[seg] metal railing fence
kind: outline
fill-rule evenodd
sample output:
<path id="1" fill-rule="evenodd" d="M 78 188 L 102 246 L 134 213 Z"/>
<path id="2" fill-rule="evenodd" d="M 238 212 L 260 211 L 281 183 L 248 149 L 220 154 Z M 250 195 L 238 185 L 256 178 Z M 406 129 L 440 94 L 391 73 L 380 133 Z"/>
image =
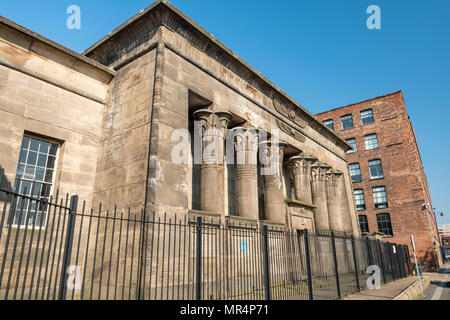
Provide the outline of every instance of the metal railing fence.
<path id="1" fill-rule="evenodd" d="M 249 222 L 238 222 L 234 219 L 194 216 L 186 216 L 146 214 L 143 209 L 103 210 L 101 205 L 95 210 L 86 208 L 85 201 L 78 207 L 78 196 L 60 198 L 58 194 L 48 199 L 24 195 L 9 189 L 0 187 L 0 299 L 5 300 L 192 300 L 274 300 L 285 299 L 304 300 L 336 299 L 365 288 L 369 277 L 368 266 L 379 266 L 380 283 L 385 283 L 411 275 L 408 246 L 355 237 L 347 234 L 318 230 L 311 232 L 307 230 L 290 231 L 278 226 Z"/>

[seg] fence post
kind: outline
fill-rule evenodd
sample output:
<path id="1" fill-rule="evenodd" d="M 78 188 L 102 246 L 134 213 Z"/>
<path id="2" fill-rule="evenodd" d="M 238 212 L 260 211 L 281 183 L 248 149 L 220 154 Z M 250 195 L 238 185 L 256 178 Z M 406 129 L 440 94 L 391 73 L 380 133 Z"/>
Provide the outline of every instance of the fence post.
<path id="1" fill-rule="evenodd" d="M 59 300 L 65 300 L 67 292 L 67 284 L 68 276 L 67 272 L 70 264 L 73 241 L 74 230 L 76 218 L 76 214 L 78 202 L 78 197 L 79 196 L 75 195 L 71 197 L 69 215 L 66 236 L 64 252 L 62 263 L 62 267 L 60 281 L 59 296 Z"/>
<path id="2" fill-rule="evenodd" d="M 305 245 L 305 254 L 306 262 L 307 276 L 308 288 L 309 300 L 313 300 L 313 294 L 312 279 L 311 266 L 310 255 L 309 242 L 308 231 L 309 230 L 305 229 L 303 230 L 303 234 Z M 301 232 L 299 229 L 298 232 L 299 248 L 302 248 L 300 247 L 301 241 Z"/>
<path id="3" fill-rule="evenodd" d="M 353 260 L 354 264 L 355 274 L 356 286 L 359 293 L 360 291 L 360 286 L 359 281 L 358 268 L 356 255 L 355 244 L 355 240 L 353 235 L 351 235 L 352 248 L 353 254 Z"/>
<path id="4" fill-rule="evenodd" d="M 202 279 L 201 275 L 202 269 L 201 271 L 202 253 L 202 217 L 197 217 L 196 232 L 197 230 L 196 253 L 196 300 L 201 300 L 201 279 Z"/>
<path id="5" fill-rule="evenodd" d="M 397 256 L 398 270 L 398 276 L 400 279 L 403 278 L 403 270 L 402 265 L 400 259 L 400 250 L 399 252 L 397 244 L 394 244 L 395 250 L 395 255 Z"/>
<path id="6" fill-rule="evenodd" d="M 408 245 L 404 245 L 405 258 L 405 262 L 408 270 L 408 275 L 411 275 L 412 272 L 411 271 L 410 258 L 409 249 Z"/>
<path id="7" fill-rule="evenodd" d="M 264 274 L 265 294 L 266 300 L 271 300 L 270 281 L 269 257 L 268 244 L 268 229 L 267 225 L 264 225 L 262 229 L 263 241 L 263 250 L 264 264 L 263 266 Z"/>
<path id="8" fill-rule="evenodd" d="M 393 256 L 391 243 L 387 242 L 389 243 L 386 244 L 388 248 L 388 254 L 390 262 L 392 273 L 393 282 L 395 279 L 396 281 L 395 272 L 394 264 L 393 260 Z"/>
<path id="9" fill-rule="evenodd" d="M 334 268 L 336 281 L 336 285 L 338 297 L 339 298 L 341 297 L 341 293 L 340 288 L 339 278 L 338 269 L 336 252 L 335 243 L 335 238 L 334 233 L 335 232 L 331 231 L 332 253 L 333 255 Z"/>
<path id="10" fill-rule="evenodd" d="M 384 284 L 386 284 L 385 268 L 383 256 L 380 243 L 380 241 L 378 238 L 377 242 L 377 246 L 379 254 L 382 273 L 383 279 Z"/>
<path id="11" fill-rule="evenodd" d="M 366 237 L 366 244 L 368 253 L 369 265 L 369 266 L 373 264 L 373 261 L 371 251 L 370 239 Z"/>

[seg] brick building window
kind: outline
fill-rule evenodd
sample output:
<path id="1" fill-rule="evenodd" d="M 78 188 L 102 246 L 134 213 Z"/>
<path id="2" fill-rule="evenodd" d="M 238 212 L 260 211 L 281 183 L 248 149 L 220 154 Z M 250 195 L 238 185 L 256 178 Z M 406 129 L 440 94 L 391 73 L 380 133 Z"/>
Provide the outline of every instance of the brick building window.
<path id="1" fill-rule="evenodd" d="M 369 228 L 367 216 L 365 215 L 359 215 L 359 217 L 360 231 L 363 232 L 367 233 L 369 232 Z"/>
<path id="2" fill-rule="evenodd" d="M 379 146 L 376 134 L 372 134 L 364 136 L 365 144 L 365 146 L 366 150 L 377 149 Z"/>
<path id="3" fill-rule="evenodd" d="M 330 128 L 330 129 L 334 130 L 334 123 L 332 119 L 328 119 L 328 120 L 323 121 L 323 125 L 324 124 Z"/>
<path id="4" fill-rule="evenodd" d="M 382 213 L 384 214 L 378 214 L 376 215 L 377 221 L 378 231 L 383 233 L 388 236 L 393 236 L 393 234 L 391 222 L 390 215 L 386 213 Z"/>
<path id="5" fill-rule="evenodd" d="M 341 117 L 342 129 L 344 130 L 348 129 L 353 128 L 353 121 L 351 113 L 350 115 L 346 115 Z"/>
<path id="6" fill-rule="evenodd" d="M 379 179 L 384 178 L 383 171 L 382 167 L 381 160 L 377 159 L 373 160 L 368 161 L 370 176 L 371 179 Z"/>
<path id="7" fill-rule="evenodd" d="M 365 192 L 361 189 L 355 189 L 354 191 L 354 195 L 355 199 L 356 207 L 358 211 L 362 211 L 366 209 L 364 193 Z"/>
<path id="8" fill-rule="evenodd" d="M 386 188 L 383 186 L 379 187 L 376 187 L 372 188 L 373 193 L 373 197 L 375 208 L 375 209 L 388 208 L 388 201 L 386 192 Z"/>
<path id="9" fill-rule="evenodd" d="M 355 138 L 351 138 L 346 140 L 351 146 L 352 144 L 353 150 L 351 150 L 347 151 L 347 154 L 354 153 L 358 151 L 357 149 L 356 140 Z"/>
<path id="10" fill-rule="evenodd" d="M 349 165 L 350 173 L 352 181 L 353 182 L 361 182 L 362 180 L 361 174 L 360 167 L 359 163 L 354 163 Z"/>
<path id="11" fill-rule="evenodd" d="M 16 173 L 15 192 L 28 196 L 48 200 L 50 195 L 53 184 L 57 153 L 59 148 L 58 144 L 28 136 L 24 136 L 23 139 L 19 159 L 18 168 Z M 41 203 L 38 207 L 34 200 L 29 206 L 29 199 L 18 200 L 22 203 L 16 203 L 15 210 L 11 214 L 9 221 L 10 224 L 24 226 L 33 226 L 34 222 L 36 227 L 44 227 L 46 223 L 46 219 L 45 204 Z"/>
<path id="12" fill-rule="evenodd" d="M 369 124 L 374 122 L 374 118 L 372 109 L 368 109 L 368 110 L 361 111 L 360 116 L 361 114 L 361 120 L 363 125 Z"/>

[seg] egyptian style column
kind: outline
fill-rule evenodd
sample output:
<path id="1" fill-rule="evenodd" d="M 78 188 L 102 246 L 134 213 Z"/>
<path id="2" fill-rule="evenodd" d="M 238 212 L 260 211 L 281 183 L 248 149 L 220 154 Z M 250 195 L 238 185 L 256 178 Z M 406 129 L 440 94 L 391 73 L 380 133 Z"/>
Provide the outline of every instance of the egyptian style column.
<path id="1" fill-rule="evenodd" d="M 342 173 L 338 171 L 334 170 L 330 170 L 330 171 L 326 173 L 327 204 L 329 220 L 329 226 L 331 230 L 338 231 L 343 231 L 342 226 L 342 220 L 340 207 L 339 190 L 338 186 Z"/>
<path id="2" fill-rule="evenodd" d="M 264 193 L 264 206 L 265 218 L 266 220 L 285 223 L 285 207 L 282 182 L 282 168 L 284 153 L 287 144 L 282 142 L 276 143 L 269 141 L 262 141 L 259 145 L 266 161 L 262 165 L 261 175 L 263 175 Z"/>
<path id="3" fill-rule="evenodd" d="M 201 122 L 202 156 L 202 161 L 200 167 L 200 210 L 215 213 L 224 214 L 224 168 L 225 164 L 224 157 L 224 140 L 226 136 L 226 132 L 232 116 L 231 113 L 224 111 L 213 111 L 209 109 L 200 109 L 194 113 L 194 118 Z"/>
<path id="4" fill-rule="evenodd" d="M 234 139 L 236 173 L 236 197 L 237 201 L 236 206 L 237 215 L 243 217 L 255 219 L 258 219 L 259 215 L 258 190 L 257 162 L 258 156 L 258 144 L 259 136 L 257 130 L 252 128 L 237 127 L 237 128 L 232 129 Z"/>
<path id="5" fill-rule="evenodd" d="M 311 181 L 310 177 L 311 173 L 311 166 L 317 159 L 311 156 L 304 155 L 300 155 L 289 158 L 288 163 L 288 167 L 290 171 L 290 175 L 294 182 L 294 189 L 295 199 L 301 201 L 312 204 Z"/>
<path id="6" fill-rule="evenodd" d="M 319 229 L 324 229 L 328 230 L 329 228 L 328 206 L 327 203 L 326 178 L 326 173 L 331 167 L 323 163 L 316 163 L 311 166 L 311 181 L 312 197 L 313 203 L 317 207 L 313 209 L 314 213 L 315 227 Z"/>

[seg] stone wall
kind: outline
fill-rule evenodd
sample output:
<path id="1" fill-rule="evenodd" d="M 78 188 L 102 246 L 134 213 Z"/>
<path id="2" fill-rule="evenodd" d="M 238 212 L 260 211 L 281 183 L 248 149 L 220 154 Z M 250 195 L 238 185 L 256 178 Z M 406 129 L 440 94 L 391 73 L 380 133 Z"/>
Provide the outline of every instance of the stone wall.
<path id="1" fill-rule="evenodd" d="M 148 150 L 150 143 L 150 127 L 153 93 L 155 62 L 155 50 L 152 50 L 118 70 L 116 76 L 111 83 L 108 89 L 108 97 L 101 127 L 102 132 L 100 140 L 99 155 L 95 183 L 94 203 L 95 208 L 101 202 L 104 209 L 111 209 L 117 205 L 118 209 L 137 208 L 142 208 L 144 204 L 148 164 Z"/>
<path id="2" fill-rule="evenodd" d="M 0 119 L 0 151 L 0 167 L 4 168 L 6 176 L 10 183 L 14 183 L 22 140 L 25 133 L 44 137 L 61 144 L 56 167 L 56 174 L 53 191 L 59 189 L 61 194 L 77 194 L 84 200 L 91 202 L 97 161 L 97 153 L 101 130 L 101 123 L 104 111 L 104 102 L 108 83 L 113 73 L 108 73 L 75 57 L 75 53 L 69 54 L 16 29 L 0 22 Z"/>

